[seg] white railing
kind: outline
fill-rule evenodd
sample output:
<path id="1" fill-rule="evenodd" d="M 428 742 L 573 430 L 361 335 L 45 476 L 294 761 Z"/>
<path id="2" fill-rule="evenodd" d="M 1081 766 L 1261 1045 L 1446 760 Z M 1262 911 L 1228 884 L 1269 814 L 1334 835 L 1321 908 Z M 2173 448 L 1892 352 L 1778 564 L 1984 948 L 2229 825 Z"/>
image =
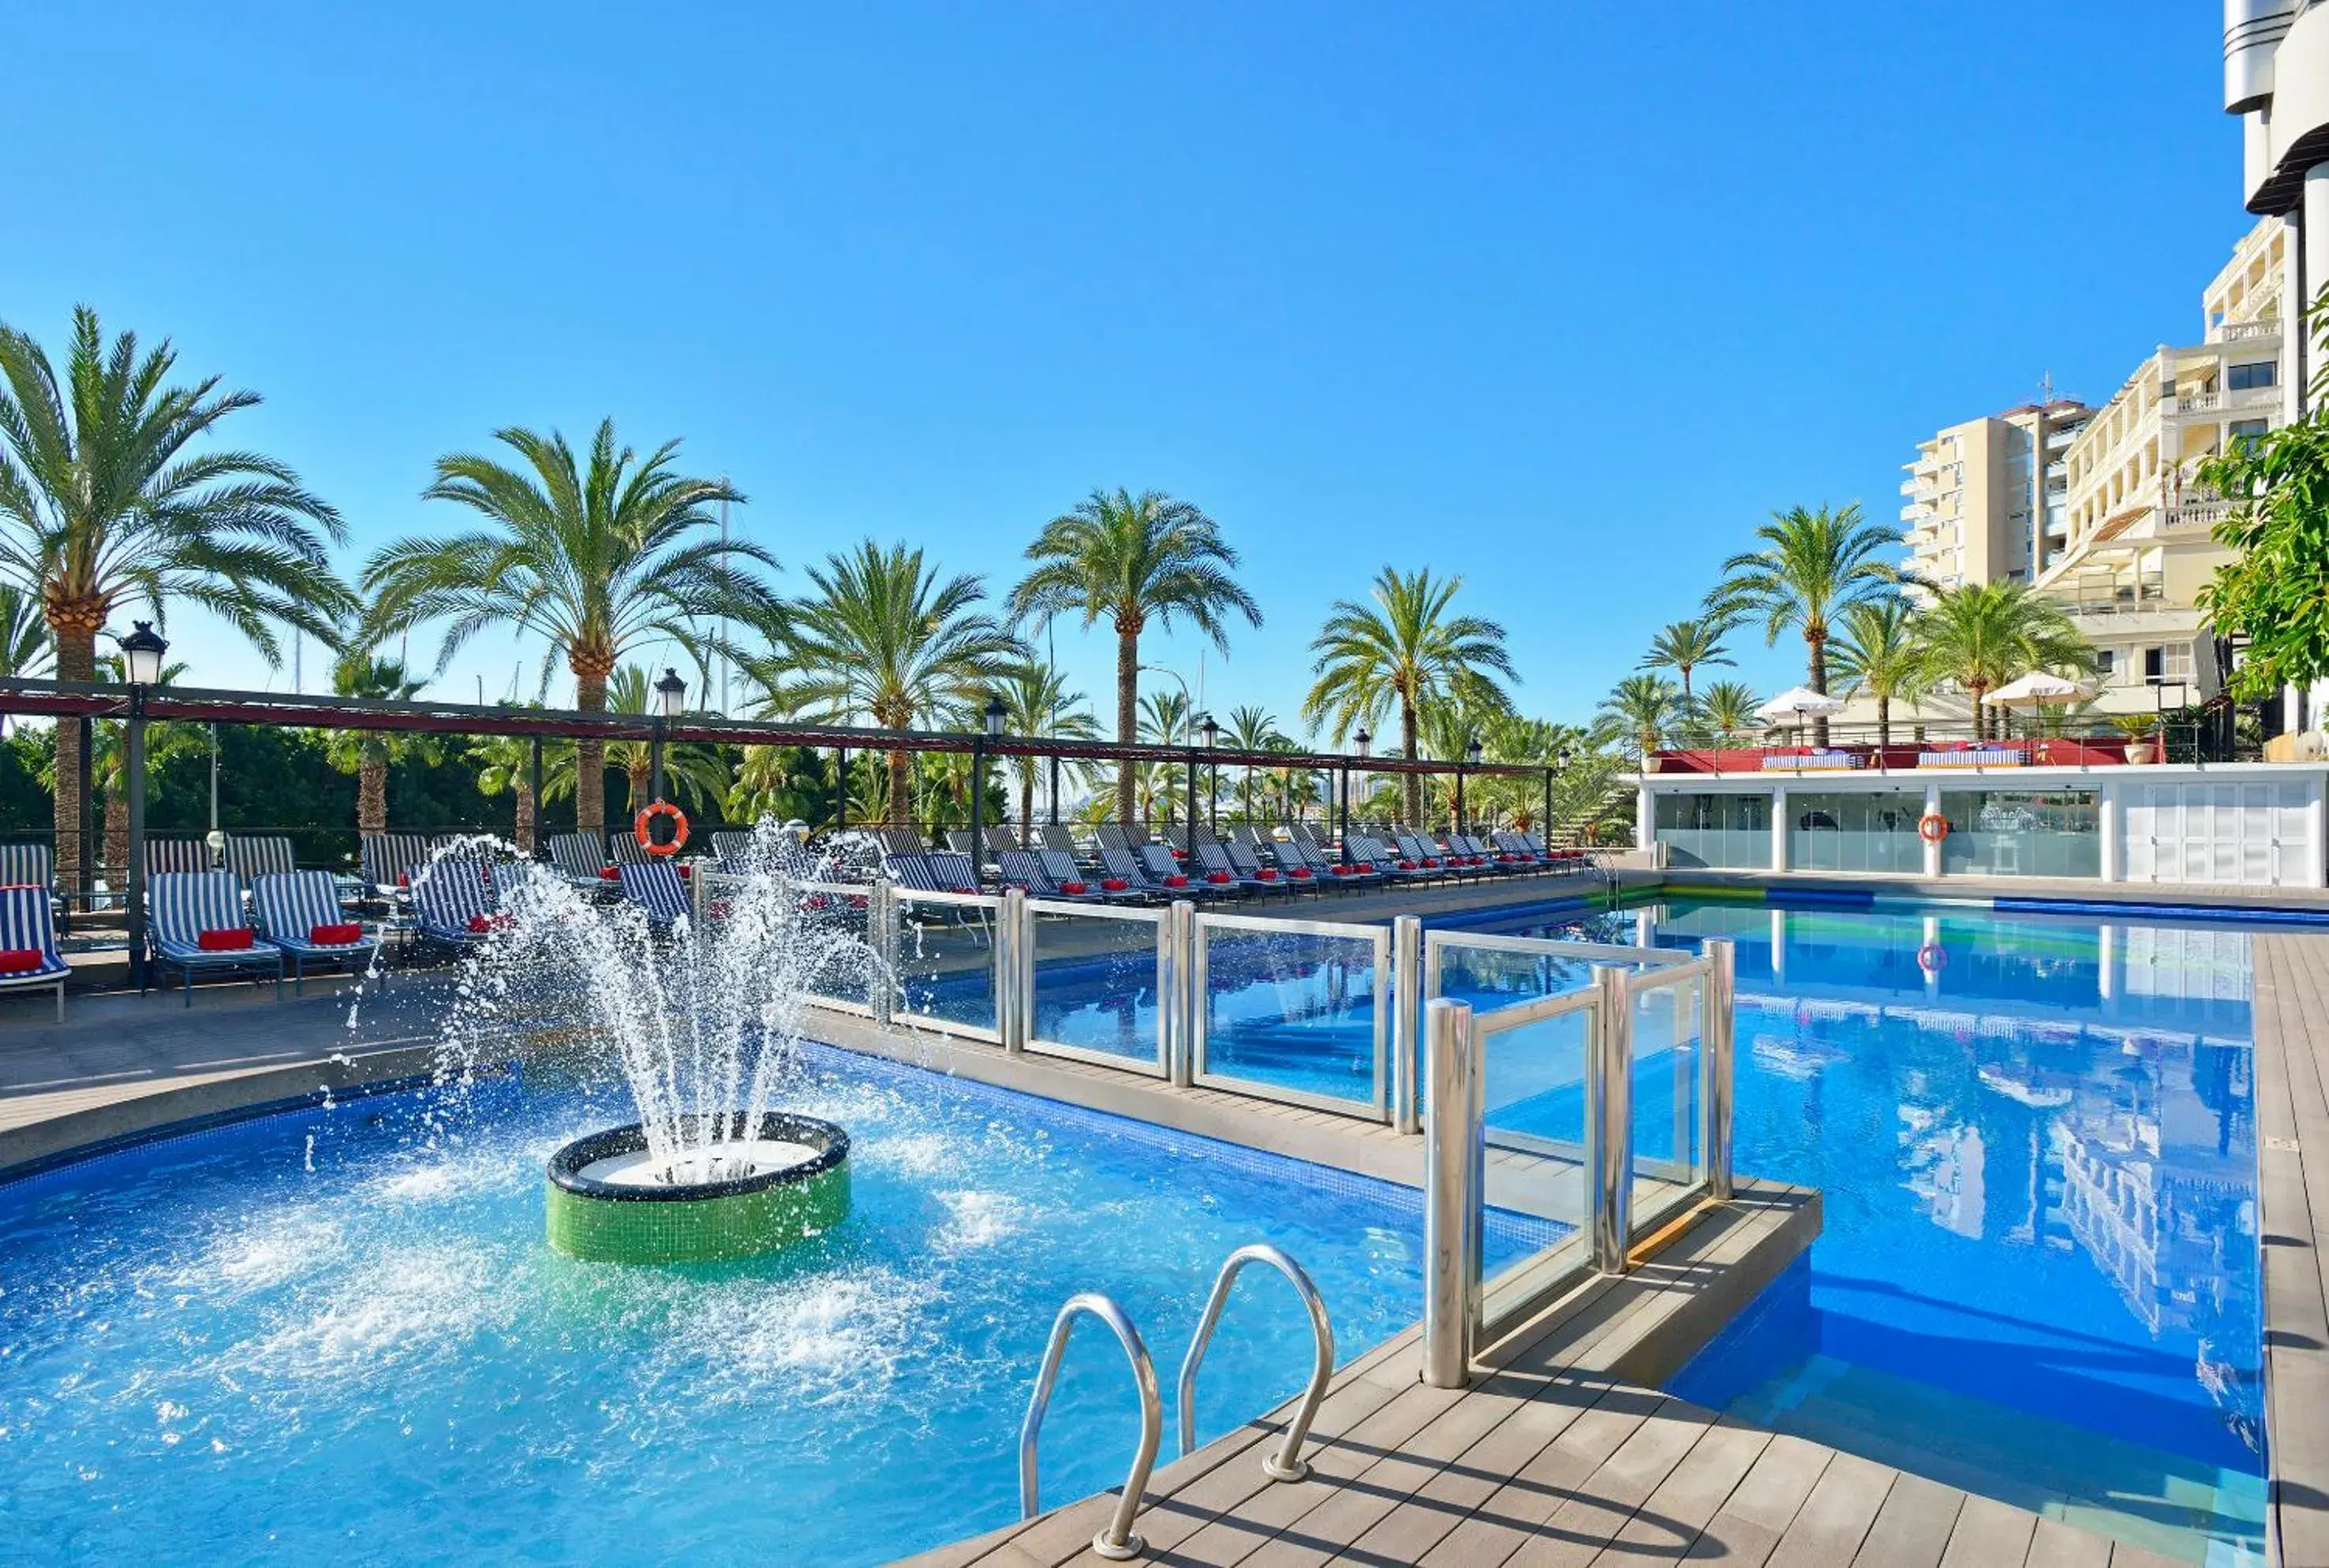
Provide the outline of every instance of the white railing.
<path id="1" fill-rule="evenodd" d="M 2209 332 L 2208 341 L 2213 343 L 2242 342 L 2279 337 L 2281 329 L 2277 317 L 2261 321 L 2230 324 L 2219 324 Z"/>

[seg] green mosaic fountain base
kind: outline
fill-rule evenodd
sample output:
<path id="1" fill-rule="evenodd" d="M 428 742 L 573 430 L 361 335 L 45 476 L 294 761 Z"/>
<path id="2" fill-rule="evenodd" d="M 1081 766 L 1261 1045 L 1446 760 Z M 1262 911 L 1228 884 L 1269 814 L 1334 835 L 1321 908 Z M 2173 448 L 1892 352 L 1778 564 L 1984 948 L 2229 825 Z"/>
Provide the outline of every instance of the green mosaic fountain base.
<path id="1" fill-rule="evenodd" d="M 599 1133 L 568 1145 L 552 1159 L 546 1193 L 546 1237 L 552 1250 L 585 1261 L 652 1264 L 720 1261 L 762 1254 L 827 1231 L 845 1219 L 851 1203 L 846 1133 L 833 1124 L 781 1113 L 769 1113 L 758 1133 L 764 1141 L 802 1142 L 821 1151 L 817 1159 L 793 1169 L 693 1188 L 612 1187 L 578 1175 L 589 1164 L 644 1147 L 644 1139 L 636 1126 Z"/>

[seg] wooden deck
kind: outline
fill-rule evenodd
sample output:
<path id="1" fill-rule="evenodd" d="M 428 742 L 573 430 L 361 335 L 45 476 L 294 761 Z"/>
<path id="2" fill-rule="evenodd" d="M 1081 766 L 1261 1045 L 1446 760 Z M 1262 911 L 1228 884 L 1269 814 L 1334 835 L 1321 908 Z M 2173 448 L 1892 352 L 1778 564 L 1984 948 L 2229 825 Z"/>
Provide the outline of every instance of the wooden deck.
<path id="1" fill-rule="evenodd" d="M 1622 1282 L 1598 1282 L 1531 1330 L 1487 1351 L 1470 1390 L 1438 1391 L 1418 1382 L 1416 1338 L 1410 1331 L 1354 1363 L 1337 1377 L 1315 1428 L 1310 1480 L 1278 1485 L 1262 1477 L 1259 1457 L 1287 1412 L 1277 1412 L 1155 1472 L 1136 1525 L 1149 1562 L 1212 1567 L 1419 1564 L 1444 1568 L 1704 1562 L 1777 1568 L 2157 1568 L 2168 1559 L 1802 1439 L 1752 1429 L 1645 1386 L 1668 1374 L 1731 1308 L 1709 1300 L 1711 1283 L 1799 1215 L 1800 1189 L 1753 1187 L 1738 1207 L 1713 1213 Z M 908 1568 L 1095 1568 L 1104 1561 L 1090 1547 L 1111 1503 L 1107 1495 L 908 1560 Z"/>
<path id="2" fill-rule="evenodd" d="M 2284 1568 L 2329 1563 L 2329 1249 L 2323 1246 L 2322 1229 L 2329 1224 L 2329 935 L 2274 932 L 2258 937 L 2253 946 L 2256 1051 L 2255 1083 L 2264 1294 L 2269 1526 Z"/>

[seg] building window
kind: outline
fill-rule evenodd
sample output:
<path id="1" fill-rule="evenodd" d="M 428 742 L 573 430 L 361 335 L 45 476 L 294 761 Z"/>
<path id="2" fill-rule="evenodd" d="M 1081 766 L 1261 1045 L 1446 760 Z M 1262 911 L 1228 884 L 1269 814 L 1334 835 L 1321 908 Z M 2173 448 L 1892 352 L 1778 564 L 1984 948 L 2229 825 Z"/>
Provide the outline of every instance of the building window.
<path id="1" fill-rule="evenodd" d="M 1918 827 L 1924 803 L 1921 793 L 1790 793 L 1787 797 L 1790 867 L 1796 869 L 1917 873 L 1923 869 L 1923 850 Z"/>
<path id="2" fill-rule="evenodd" d="M 2231 365 L 2227 368 L 2226 380 L 2227 389 L 2233 391 L 2272 387 L 2277 384 L 2277 364 L 2272 360 Z"/>
<path id="3" fill-rule="evenodd" d="M 2189 682 L 2195 679 L 2194 649 L 2190 645 L 2177 645 L 2164 649 L 2164 676 L 2167 681 Z"/>
<path id="4" fill-rule="evenodd" d="M 2098 676 L 2107 681 L 2113 675 L 2116 660 L 2116 650 L 2101 649 L 2096 652 L 2096 670 Z"/>
<path id="5" fill-rule="evenodd" d="M 2145 680 L 2148 682 L 2156 683 L 2164 678 L 2164 649 L 2157 647 L 2143 649 L 2143 667 Z"/>
<path id="6" fill-rule="evenodd" d="M 1667 847 L 1669 864 L 1683 867 L 1749 868 L 1768 869 L 1771 862 L 1771 796 L 1768 794 L 1660 793 L 1654 797 L 1654 830 L 1656 840 Z"/>
<path id="7" fill-rule="evenodd" d="M 2097 793 L 2091 792 L 1943 792 L 1940 807 L 1952 830 L 1943 842 L 1944 872 L 2010 876 L 2099 877 L 2100 839 Z"/>
<path id="8" fill-rule="evenodd" d="M 2231 422 L 2228 427 L 2229 445 L 2235 445 L 2243 440 L 2260 437 L 2270 429 L 2270 421 L 2264 419 L 2244 419 Z"/>

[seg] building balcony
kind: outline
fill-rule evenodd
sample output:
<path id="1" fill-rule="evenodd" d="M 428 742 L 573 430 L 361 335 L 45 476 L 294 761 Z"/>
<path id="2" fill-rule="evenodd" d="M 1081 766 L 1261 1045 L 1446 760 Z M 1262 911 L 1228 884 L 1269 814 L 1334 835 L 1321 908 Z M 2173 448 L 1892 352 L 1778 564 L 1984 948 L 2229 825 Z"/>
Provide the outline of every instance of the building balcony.
<path id="1" fill-rule="evenodd" d="M 2276 341 L 2281 336 L 2281 324 L 2277 317 L 2266 320 L 2239 323 L 2220 323 L 2210 328 L 2206 341 L 2211 343 Z"/>
<path id="2" fill-rule="evenodd" d="M 2160 517 L 2162 530 L 2173 533 L 2207 532 L 2230 516 L 2236 503 L 2219 497 L 2195 497 L 2186 498 L 2172 507 L 2163 509 Z"/>
<path id="3" fill-rule="evenodd" d="M 2270 413 L 2280 407 L 2283 394 L 2278 387 L 2263 387 L 2181 395 L 2163 400 L 2163 411 L 2174 418 L 2200 417 L 2212 420 L 2245 414 Z"/>

